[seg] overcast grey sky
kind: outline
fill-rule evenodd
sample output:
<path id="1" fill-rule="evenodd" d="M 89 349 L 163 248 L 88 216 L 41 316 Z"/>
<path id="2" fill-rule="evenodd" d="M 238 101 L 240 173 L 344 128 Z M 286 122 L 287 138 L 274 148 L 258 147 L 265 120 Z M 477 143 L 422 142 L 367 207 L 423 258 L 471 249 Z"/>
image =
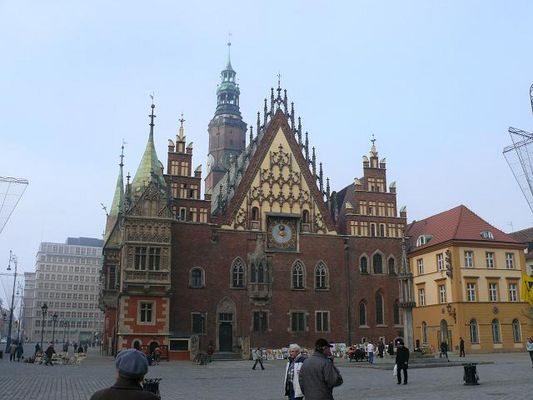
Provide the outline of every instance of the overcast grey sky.
<path id="1" fill-rule="evenodd" d="M 63 241 L 69 236 L 101 237 L 106 217 L 99 203 L 110 205 L 116 179 L 122 138 L 126 141 L 125 172 L 135 173 L 148 136 L 149 93 L 156 92 L 156 144 L 159 157 L 166 166 L 167 139 L 176 137 L 179 115 L 184 112 L 187 140 L 194 142 L 194 165 L 205 164 L 207 152 L 207 125 L 215 110 L 215 89 L 226 61 L 228 32 L 232 33 L 232 63 L 241 85 L 241 109 L 245 121 L 252 124 L 279 71 L 282 83 L 302 120 L 333 189 L 337 191 L 362 175 L 361 156 L 369 151 L 371 133 L 376 137 L 380 157 L 386 157 L 389 182 L 397 181 L 399 206 L 406 205 L 410 222 L 464 204 L 501 230 L 511 231 L 533 226 L 533 217 L 501 153 L 510 140 L 507 131 L 509 125 L 528 130 L 533 128 L 528 89 L 533 80 L 531 21 L 533 3 L 529 1 L 278 1 L 186 2 L 164 1 L 0 1 L 0 102 L 1 138 L 0 176 L 24 177 L 31 183 L 0 237 L 0 272 L 5 272 L 10 248 L 18 255 L 21 271 L 32 271 L 40 241 Z M 1 277 L 0 297 L 5 298 L 6 277 Z"/>

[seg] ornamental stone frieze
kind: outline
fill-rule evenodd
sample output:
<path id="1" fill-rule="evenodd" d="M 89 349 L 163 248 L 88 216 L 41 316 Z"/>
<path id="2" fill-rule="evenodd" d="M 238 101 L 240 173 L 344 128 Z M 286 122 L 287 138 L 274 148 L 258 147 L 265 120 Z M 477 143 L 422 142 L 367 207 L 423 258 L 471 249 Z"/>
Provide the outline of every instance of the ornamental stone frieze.
<path id="1" fill-rule="evenodd" d="M 126 231 L 126 241 L 146 242 L 155 243 L 170 243 L 171 237 L 170 227 L 166 224 L 143 225 L 141 224 L 139 225 L 128 225 Z"/>

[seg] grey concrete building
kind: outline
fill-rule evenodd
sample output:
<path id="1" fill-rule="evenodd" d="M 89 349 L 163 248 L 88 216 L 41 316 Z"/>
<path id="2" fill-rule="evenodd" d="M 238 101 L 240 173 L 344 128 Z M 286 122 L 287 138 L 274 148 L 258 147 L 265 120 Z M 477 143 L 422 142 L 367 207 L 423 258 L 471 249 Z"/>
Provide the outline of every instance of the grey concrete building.
<path id="1" fill-rule="evenodd" d="M 98 238 L 68 238 L 65 243 L 41 242 L 36 258 L 36 270 L 34 275 L 25 276 L 24 323 L 26 336 L 30 341 L 40 342 L 42 333 L 44 342 L 49 342 L 54 338 L 56 342 L 68 341 L 77 343 L 84 342 L 94 343 L 100 339 L 103 325 L 103 314 L 98 307 L 98 301 L 100 274 L 102 263 L 102 249 L 103 241 Z M 43 317 L 42 310 L 45 303 L 47 307 L 46 313 Z"/>

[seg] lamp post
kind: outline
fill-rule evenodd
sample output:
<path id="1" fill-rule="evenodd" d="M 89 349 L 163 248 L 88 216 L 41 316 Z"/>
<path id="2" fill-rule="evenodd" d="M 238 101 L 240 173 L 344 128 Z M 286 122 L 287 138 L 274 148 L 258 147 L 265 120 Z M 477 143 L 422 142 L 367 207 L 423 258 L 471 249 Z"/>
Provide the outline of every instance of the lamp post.
<path id="1" fill-rule="evenodd" d="M 40 344 L 41 348 L 41 352 L 43 349 L 43 343 L 44 327 L 45 319 L 48 308 L 47 304 L 45 303 L 41 306 L 42 314 L 41 333 L 41 342 Z"/>
<path id="2" fill-rule="evenodd" d="M 12 294 L 10 314 L 9 321 L 8 331 L 8 335 L 6 343 L 6 353 L 8 353 L 11 342 L 11 336 L 13 319 L 14 309 L 14 300 L 16 283 L 17 273 L 17 258 L 10 249 L 10 254 L 8 264 L 7 271 L 11 271 L 11 262 L 13 262 L 15 266 L 14 274 L 14 278 Z"/>
<path id="3" fill-rule="evenodd" d="M 54 344 L 55 336 L 55 327 L 57 323 L 58 316 L 57 313 L 54 313 L 52 317 L 53 324 L 52 337 L 52 344 Z"/>

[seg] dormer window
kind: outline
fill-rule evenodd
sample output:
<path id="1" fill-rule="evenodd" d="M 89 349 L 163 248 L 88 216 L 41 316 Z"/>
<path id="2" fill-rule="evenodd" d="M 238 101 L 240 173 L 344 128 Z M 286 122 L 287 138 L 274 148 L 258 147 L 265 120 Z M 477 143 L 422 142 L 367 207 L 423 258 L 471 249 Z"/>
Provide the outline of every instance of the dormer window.
<path id="1" fill-rule="evenodd" d="M 417 240 L 416 246 L 418 247 L 422 246 L 426 244 L 432 239 L 432 235 L 420 235 Z"/>
<path id="2" fill-rule="evenodd" d="M 490 231 L 481 231 L 480 234 L 483 239 L 492 240 L 494 240 L 494 236 L 492 232 Z"/>

